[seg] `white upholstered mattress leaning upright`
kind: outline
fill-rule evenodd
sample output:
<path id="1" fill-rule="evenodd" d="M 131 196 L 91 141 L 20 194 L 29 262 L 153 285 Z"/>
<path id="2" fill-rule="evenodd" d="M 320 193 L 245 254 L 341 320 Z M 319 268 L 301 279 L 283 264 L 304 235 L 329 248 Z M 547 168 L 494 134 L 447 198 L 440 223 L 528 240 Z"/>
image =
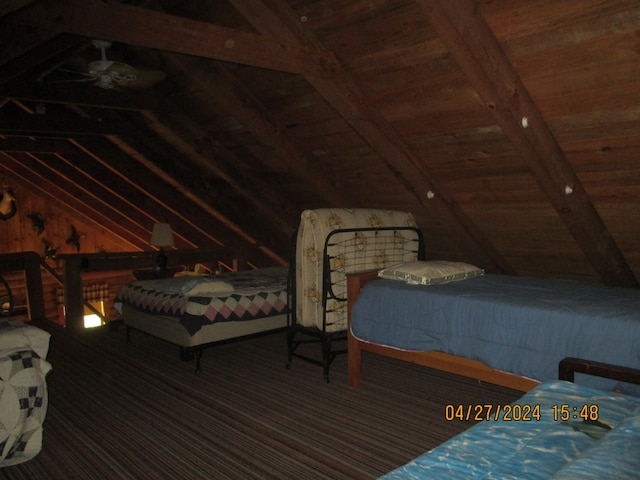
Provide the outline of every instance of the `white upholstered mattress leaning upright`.
<path id="1" fill-rule="evenodd" d="M 322 302 L 323 274 L 323 255 L 326 237 L 332 232 L 338 229 L 392 227 L 415 227 L 416 223 L 412 213 L 388 210 L 369 209 L 324 208 L 302 211 L 296 246 L 296 313 L 297 323 L 303 327 L 323 329 L 323 319 L 324 315 Z M 329 299 L 327 310 L 326 332 L 336 332 L 346 330 L 347 326 L 346 303 Z M 358 265 L 357 270 L 371 269 L 379 269 L 390 265 L 385 254 L 369 259 L 369 263 L 364 269 L 362 264 Z M 350 259 L 346 257 L 339 270 L 341 275 L 357 271 Z M 416 254 L 412 252 L 403 261 L 416 261 Z"/>

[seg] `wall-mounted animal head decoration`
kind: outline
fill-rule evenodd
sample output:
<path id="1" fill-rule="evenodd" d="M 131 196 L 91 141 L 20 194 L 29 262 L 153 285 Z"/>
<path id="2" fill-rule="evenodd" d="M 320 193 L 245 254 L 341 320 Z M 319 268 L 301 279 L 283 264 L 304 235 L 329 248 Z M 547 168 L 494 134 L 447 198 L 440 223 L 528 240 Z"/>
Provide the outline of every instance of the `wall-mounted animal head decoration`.
<path id="1" fill-rule="evenodd" d="M 5 220 L 10 218 L 15 215 L 17 209 L 16 206 L 16 200 L 11 191 L 8 187 L 5 187 L 0 194 L 0 219 Z"/>
<path id="2" fill-rule="evenodd" d="M 53 259 L 56 257 L 58 249 L 53 247 L 50 241 L 43 237 L 42 241 L 44 245 L 44 256 L 43 254 L 44 259 Z"/>
<path id="3" fill-rule="evenodd" d="M 32 222 L 32 226 L 33 228 L 37 233 L 39 235 L 44 231 L 45 227 L 45 220 L 41 217 L 39 213 L 31 213 L 33 214 L 28 214 L 27 216 Z"/>
<path id="4" fill-rule="evenodd" d="M 66 240 L 66 244 L 75 246 L 77 252 L 81 251 L 80 250 L 80 235 L 77 231 L 75 227 L 72 225 L 70 227 L 71 231 L 70 235 Z"/>

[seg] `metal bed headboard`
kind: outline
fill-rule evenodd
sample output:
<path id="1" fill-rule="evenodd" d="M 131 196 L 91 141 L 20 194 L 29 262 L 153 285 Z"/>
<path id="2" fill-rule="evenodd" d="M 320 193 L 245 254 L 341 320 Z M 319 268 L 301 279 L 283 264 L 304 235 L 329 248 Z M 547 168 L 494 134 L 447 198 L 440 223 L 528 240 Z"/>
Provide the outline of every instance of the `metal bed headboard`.
<path id="1" fill-rule="evenodd" d="M 321 283 L 322 329 L 318 327 L 306 327 L 299 324 L 297 317 L 297 290 L 295 257 L 296 235 L 292 238 L 293 258 L 290 267 L 289 284 L 289 303 L 287 340 L 288 350 L 287 368 L 290 368 L 292 360 L 295 357 L 323 366 L 323 374 L 325 381 L 329 382 L 329 368 L 334 358 L 338 355 L 346 352 L 346 347 L 336 348 L 334 342 L 346 342 L 347 274 L 370 270 L 376 270 L 405 262 L 424 259 L 424 240 L 421 232 L 417 227 L 403 226 L 392 227 L 365 227 L 333 230 L 325 238 L 321 261 L 322 269 Z M 298 348 L 307 343 L 320 343 L 322 359 L 317 359 L 304 353 L 296 352 Z"/>
<path id="2" fill-rule="evenodd" d="M 415 227 L 365 227 L 361 228 L 337 229 L 331 232 L 325 239 L 323 255 L 323 329 L 326 329 L 327 314 L 335 310 L 330 305 L 330 300 L 334 300 L 333 305 L 339 305 L 343 308 L 347 300 L 346 274 L 368 270 L 379 269 L 404 262 L 424 259 L 424 241 L 421 231 Z"/>

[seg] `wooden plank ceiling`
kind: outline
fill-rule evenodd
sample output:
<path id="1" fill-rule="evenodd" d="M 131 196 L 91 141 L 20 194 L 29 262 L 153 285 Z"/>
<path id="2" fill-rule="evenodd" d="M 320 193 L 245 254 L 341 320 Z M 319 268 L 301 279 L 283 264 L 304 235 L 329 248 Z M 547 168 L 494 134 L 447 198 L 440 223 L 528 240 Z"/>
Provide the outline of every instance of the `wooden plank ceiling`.
<path id="1" fill-rule="evenodd" d="M 491 272 L 582 280 L 635 287 L 640 269 L 640 3 L 634 1 L 557 0 L 321 0 L 101 1 L 97 0 L 27 1 L 13 0 L 0 5 L 0 173 L 116 236 L 133 249 L 145 249 L 153 221 L 170 221 L 182 248 L 205 248 L 211 244 L 260 246 L 269 261 L 286 262 L 301 210 L 329 206 L 390 208 L 412 211 L 426 235 L 427 257 L 469 261 Z M 134 83 L 105 90 L 85 74 L 90 63 L 101 58 L 94 39 L 110 41 L 106 57 L 136 67 Z"/>

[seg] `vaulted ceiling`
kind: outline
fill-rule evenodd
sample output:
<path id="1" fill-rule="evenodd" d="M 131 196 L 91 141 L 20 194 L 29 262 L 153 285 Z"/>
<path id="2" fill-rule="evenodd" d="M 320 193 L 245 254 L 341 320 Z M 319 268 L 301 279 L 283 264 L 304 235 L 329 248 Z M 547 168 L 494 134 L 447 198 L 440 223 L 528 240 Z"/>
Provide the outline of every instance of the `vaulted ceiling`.
<path id="1" fill-rule="evenodd" d="M 9 0 L 0 4 L 0 171 L 82 218 L 118 236 L 133 250 L 147 248 L 150 226 L 158 220 L 171 222 L 180 248 L 246 244 L 258 246 L 270 260 L 286 261 L 302 209 L 332 206 L 386 208 L 413 211 L 426 236 L 427 257 L 466 260 L 494 272 L 592 281 L 636 287 L 640 272 L 640 7 L 639 1 L 553 0 L 187 0 L 100 1 L 96 0 Z M 123 85 L 86 75 L 102 54 L 95 39 L 109 42 L 105 58 L 133 67 Z"/>

